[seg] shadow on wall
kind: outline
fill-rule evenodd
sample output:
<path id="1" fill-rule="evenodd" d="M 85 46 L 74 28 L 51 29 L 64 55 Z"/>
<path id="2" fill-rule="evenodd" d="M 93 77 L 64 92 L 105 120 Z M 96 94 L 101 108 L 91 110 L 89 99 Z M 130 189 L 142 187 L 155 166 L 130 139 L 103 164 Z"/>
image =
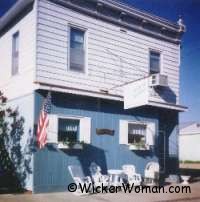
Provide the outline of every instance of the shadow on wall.
<path id="1" fill-rule="evenodd" d="M 162 155 L 164 151 L 165 153 L 165 173 L 166 175 L 171 174 L 178 174 L 179 170 L 178 148 L 178 136 L 177 132 L 178 120 L 178 113 L 174 111 L 165 111 L 163 110 L 160 114 L 160 130 L 163 131 L 161 130 L 165 131 L 165 141 L 161 141 L 164 140 L 161 138 L 163 138 L 161 134 L 159 136 L 159 142 L 157 150 L 157 155 L 158 155 L 160 159 L 160 163 L 162 166 L 163 160 L 163 156 Z M 162 149 L 165 148 L 165 151 Z"/>
<path id="2" fill-rule="evenodd" d="M 76 156 L 85 175 L 90 175 L 89 168 L 92 162 L 94 162 L 101 167 L 102 171 L 103 174 L 107 174 L 107 165 L 106 161 L 105 152 L 104 150 L 94 146 L 90 144 L 85 144 L 84 146 L 84 150 L 82 151 L 68 150 L 70 151 L 62 151 L 69 156 Z"/>
<path id="3" fill-rule="evenodd" d="M 107 165 L 104 150 L 93 146 L 89 144 L 84 144 L 82 149 L 58 149 L 55 144 L 47 144 L 44 148 L 37 151 L 34 155 L 34 192 L 39 193 L 37 192 L 56 191 L 65 191 L 68 185 L 73 182 L 73 180 L 69 172 L 68 167 L 70 165 L 77 165 L 81 167 L 84 174 L 86 176 L 90 175 L 89 167 L 92 162 L 96 162 L 101 168 L 104 175 L 107 171 Z"/>
<path id="4" fill-rule="evenodd" d="M 165 101 L 169 103 L 173 103 L 176 104 L 176 101 L 177 97 L 174 91 L 169 87 L 161 87 L 159 88 L 155 88 L 155 92 Z"/>

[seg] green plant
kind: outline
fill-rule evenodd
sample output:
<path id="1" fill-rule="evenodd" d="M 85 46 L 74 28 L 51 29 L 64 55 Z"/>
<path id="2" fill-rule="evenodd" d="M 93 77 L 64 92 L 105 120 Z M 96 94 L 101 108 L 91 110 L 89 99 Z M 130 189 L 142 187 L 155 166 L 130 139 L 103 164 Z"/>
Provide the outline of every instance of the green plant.
<path id="1" fill-rule="evenodd" d="M 83 145 L 85 145 L 84 141 L 77 141 L 79 140 L 75 141 L 70 139 L 71 138 L 66 137 L 64 141 L 63 140 L 63 144 L 69 146 L 71 149 L 74 145 L 78 144 Z"/>
<path id="2" fill-rule="evenodd" d="M 145 149 L 146 148 L 146 144 L 144 140 L 140 140 L 140 141 L 130 144 L 133 145 L 138 149 L 142 149 L 141 148 Z"/>
<path id="3" fill-rule="evenodd" d="M 28 174 L 32 172 L 30 165 L 32 152 L 29 143 L 22 149 L 21 140 L 24 133 L 24 122 L 25 122 L 24 118 L 20 116 L 17 109 L 13 109 L 7 106 L 7 99 L 0 90 L 0 166 L 3 173 L 3 179 L 4 180 L 0 179 L 0 187 L 4 187 L 11 191 L 17 191 L 22 190 L 25 185 L 25 181 Z M 30 130 L 30 138 L 32 137 L 32 133 Z"/>

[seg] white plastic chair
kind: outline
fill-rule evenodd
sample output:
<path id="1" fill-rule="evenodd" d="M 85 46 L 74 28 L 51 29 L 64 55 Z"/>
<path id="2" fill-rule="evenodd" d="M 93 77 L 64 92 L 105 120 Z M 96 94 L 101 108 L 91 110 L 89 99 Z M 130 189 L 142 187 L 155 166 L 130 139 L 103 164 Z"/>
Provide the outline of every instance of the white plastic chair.
<path id="1" fill-rule="evenodd" d="M 91 178 L 88 176 L 84 176 L 83 172 L 80 166 L 73 165 L 75 166 L 70 165 L 69 167 L 68 165 L 68 169 L 73 179 L 77 186 L 77 189 L 76 194 L 88 194 L 90 193 L 83 193 L 81 192 L 81 188 L 80 185 L 82 186 L 86 185 L 87 189 L 90 186 L 92 189 L 92 185 L 91 187 L 92 183 Z"/>
<path id="2" fill-rule="evenodd" d="M 94 162 L 92 162 L 89 168 L 91 175 L 93 181 L 95 186 L 101 186 L 103 183 L 103 186 L 108 186 L 109 184 L 109 176 L 107 175 L 102 175 L 100 166 L 99 166 Z"/>
<path id="3" fill-rule="evenodd" d="M 154 184 L 158 183 L 159 179 L 159 170 L 160 168 L 158 163 L 156 162 L 151 162 L 147 163 L 144 174 L 145 178 L 145 183 L 148 185 L 156 185 Z"/>
<path id="4" fill-rule="evenodd" d="M 142 180 L 141 175 L 137 173 L 136 172 L 135 166 L 133 165 L 123 165 L 122 168 L 125 175 L 125 179 L 131 186 L 134 182 L 134 186 L 137 186 L 141 184 Z"/>

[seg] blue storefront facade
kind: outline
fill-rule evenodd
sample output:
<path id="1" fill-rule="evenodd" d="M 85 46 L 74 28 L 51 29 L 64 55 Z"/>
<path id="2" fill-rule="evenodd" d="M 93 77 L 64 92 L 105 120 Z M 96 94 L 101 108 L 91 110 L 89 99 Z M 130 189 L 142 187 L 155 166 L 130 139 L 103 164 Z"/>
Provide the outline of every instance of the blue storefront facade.
<path id="1" fill-rule="evenodd" d="M 91 144 L 84 144 L 83 149 L 75 149 L 71 148 L 65 149 L 59 149 L 57 144 L 51 143 L 47 144 L 45 148 L 38 150 L 34 153 L 33 169 L 33 190 L 35 193 L 40 192 L 63 191 L 67 191 L 67 185 L 73 181 L 69 173 L 68 168 L 69 165 L 80 165 L 85 175 L 89 175 L 89 167 L 91 162 L 95 162 L 102 167 L 102 172 L 106 174 L 108 169 L 121 169 L 123 164 L 132 164 L 136 166 L 137 172 L 143 175 L 146 164 L 150 161 L 155 161 L 159 162 L 162 170 L 161 174 L 165 176 L 170 173 L 176 173 L 178 168 L 177 147 L 173 146 L 178 144 L 176 139 L 177 135 L 178 113 L 172 110 L 167 110 L 151 107 L 145 107 L 128 110 L 124 110 L 123 106 L 123 102 L 107 100 L 96 98 L 60 93 L 52 92 L 52 114 L 68 116 L 86 116 L 91 118 Z M 148 150 L 141 151 L 137 150 L 133 151 L 129 149 L 128 145 L 119 144 L 119 122 L 121 119 L 135 121 L 150 121 L 156 123 L 155 145 Z M 35 92 L 35 123 L 36 125 L 42 103 L 48 91 L 41 90 Z M 98 135 L 95 130 L 99 128 L 105 128 L 114 131 L 114 135 L 103 134 L 105 135 Z"/>

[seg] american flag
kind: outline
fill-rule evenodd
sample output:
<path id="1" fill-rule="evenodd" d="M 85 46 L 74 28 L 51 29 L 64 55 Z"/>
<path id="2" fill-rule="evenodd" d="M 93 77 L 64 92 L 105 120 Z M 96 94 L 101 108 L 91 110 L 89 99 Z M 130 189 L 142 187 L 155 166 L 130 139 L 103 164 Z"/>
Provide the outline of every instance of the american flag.
<path id="1" fill-rule="evenodd" d="M 44 101 L 40 114 L 38 123 L 37 132 L 37 140 L 38 146 L 39 148 L 43 148 L 45 145 L 47 141 L 47 130 L 49 123 L 49 115 L 51 111 L 51 94 L 49 91 L 48 94 Z"/>

